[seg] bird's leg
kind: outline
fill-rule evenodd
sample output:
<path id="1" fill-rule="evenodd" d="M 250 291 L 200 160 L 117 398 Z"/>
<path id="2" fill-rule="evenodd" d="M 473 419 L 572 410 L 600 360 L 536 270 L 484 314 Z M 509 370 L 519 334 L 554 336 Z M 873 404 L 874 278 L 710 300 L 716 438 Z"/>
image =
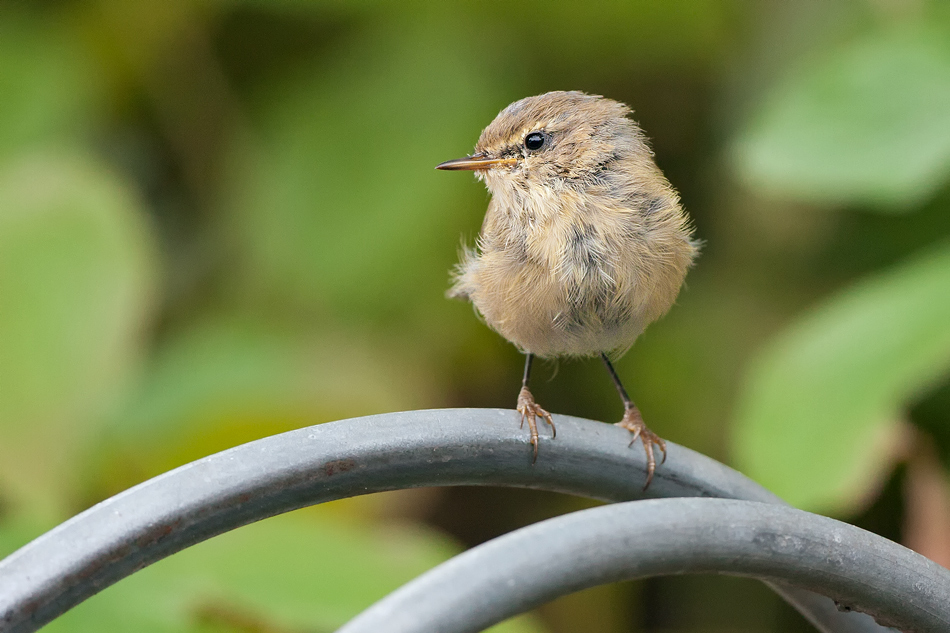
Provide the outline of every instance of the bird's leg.
<path id="1" fill-rule="evenodd" d="M 647 475 L 644 490 L 649 486 L 652 480 L 656 466 L 653 444 L 657 445 L 663 452 L 662 464 L 666 458 L 666 445 L 664 441 L 647 427 L 639 410 L 628 395 L 608 357 L 605 353 L 601 353 L 601 357 L 623 401 L 625 410 L 622 420 L 615 424 L 634 433 L 630 442 L 631 447 L 639 437 L 644 447 L 647 461 Z"/>
<path id="2" fill-rule="evenodd" d="M 526 359 L 522 387 L 519 393 L 517 403 L 517 410 L 521 415 L 521 427 L 527 419 L 530 433 L 530 442 L 533 447 L 533 457 L 532 464 L 536 462 L 538 451 L 538 443 L 539 437 L 536 418 L 540 417 L 552 427 L 552 438 L 556 437 L 556 431 L 551 414 L 536 403 L 528 387 L 531 369 L 534 355 L 528 352 Z"/>

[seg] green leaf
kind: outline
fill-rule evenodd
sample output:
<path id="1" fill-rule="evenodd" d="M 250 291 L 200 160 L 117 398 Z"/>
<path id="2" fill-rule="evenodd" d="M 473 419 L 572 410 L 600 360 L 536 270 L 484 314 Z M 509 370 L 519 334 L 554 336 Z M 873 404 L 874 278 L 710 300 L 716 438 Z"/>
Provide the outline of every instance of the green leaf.
<path id="1" fill-rule="evenodd" d="M 262 150 L 249 152 L 249 163 L 231 173 L 231 196 L 238 211 L 234 216 L 240 246 L 246 257 L 243 273 L 253 287 L 307 304 L 341 309 L 345 315 L 417 309 L 420 295 L 441 303 L 463 226 L 457 194 L 480 185 L 433 170 L 438 162 L 464 154 L 475 144 L 479 131 L 506 102 L 497 95 L 480 53 L 456 46 L 451 20 L 427 26 L 425 19 L 366 29 L 344 45 L 323 68 L 310 65 L 287 88 L 273 87 L 260 110 Z"/>
<path id="2" fill-rule="evenodd" d="M 751 186 L 776 195 L 813 202 L 837 204 L 868 203 L 880 210 L 898 212 L 929 199 L 950 177 L 950 29 L 944 24 L 920 22 L 890 24 L 813 60 L 778 84 L 735 143 L 735 165 L 739 175 Z"/>
<path id="3" fill-rule="evenodd" d="M 129 390 L 126 400 L 109 419 L 89 455 L 89 466 L 83 478 L 87 499 L 97 500 L 180 465 L 246 441 L 321 422 L 396 410 L 415 409 L 437 399 L 431 392 L 433 379 L 424 370 L 410 366 L 384 341 L 368 341 L 366 335 L 356 338 L 343 332 L 325 330 L 318 335 L 308 331 L 230 316 L 207 319 L 171 336 L 158 346 L 138 385 Z"/>
<path id="4" fill-rule="evenodd" d="M 7 6 L 0 9 L 0 96 L 0 157 L 28 147 L 62 141 L 66 138 L 80 135 L 90 127 L 102 103 L 103 83 L 101 76 L 79 38 L 56 21 L 28 18 Z"/>
<path id="5" fill-rule="evenodd" d="M 880 442 L 898 418 L 900 409 L 946 374 L 950 363 L 950 245 L 946 244 L 893 270 L 868 278 L 825 302 L 783 332 L 763 350 L 748 370 L 745 387 L 740 398 L 734 432 L 735 463 L 747 474 L 796 506 L 819 510 L 845 509 L 874 482 L 887 447 Z"/>
<path id="6" fill-rule="evenodd" d="M 43 155 L 23 160 L 0 171 L 0 405 L 0 478 L 15 481 L 14 487 L 56 486 L 66 466 L 63 460 L 78 439 L 93 429 L 89 422 L 113 402 L 135 366 L 143 346 L 142 331 L 152 300 L 155 271 L 155 251 L 140 202 L 123 181 L 87 157 Z"/>
<path id="7" fill-rule="evenodd" d="M 160 632 L 256 630 L 260 631 L 313 632 L 332 631 L 390 592 L 457 552 L 457 548 L 437 533 L 418 526 L 391 524 L 371 528 L 355 522 L 332 520 L 316 511 L 303 511 L 269 519 L 211 539 L 148 567 L 88 600 L 49 625 L 49 633 L 77 633 L 116 630 Z M 492 629 L 498 633 L 539 633 L 542 629 L 529 617 L 522 617 Z"/>

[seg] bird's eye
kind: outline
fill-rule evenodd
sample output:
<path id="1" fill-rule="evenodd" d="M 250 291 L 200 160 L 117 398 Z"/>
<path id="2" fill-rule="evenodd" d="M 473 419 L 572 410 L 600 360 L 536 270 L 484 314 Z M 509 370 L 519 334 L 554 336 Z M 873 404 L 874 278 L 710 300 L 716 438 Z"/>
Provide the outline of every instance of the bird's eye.
<path id="1" fill-rule="evenodd" d="M 540 149 L 544 146 L 546 139 L 545 135 L 541 132 L 534 132 L 529 134 L 525 137 L 524 144 L 525 148 L 530 151 L 536 151 Z"/>

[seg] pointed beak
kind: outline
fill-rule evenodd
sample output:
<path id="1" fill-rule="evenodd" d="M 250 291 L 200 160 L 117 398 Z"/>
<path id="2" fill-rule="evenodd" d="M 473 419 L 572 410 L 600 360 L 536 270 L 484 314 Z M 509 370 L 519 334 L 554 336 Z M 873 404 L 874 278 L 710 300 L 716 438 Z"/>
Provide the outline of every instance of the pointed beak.
<path id="1" fill-rule="evenodd" d="M 498 166 L 509 166 L 517 163 L 517 158 L 493 158 L 480 154 L 476 154 L 467 157 L 446 161 L 436 166 L 436 169 L 443 170 L 480 170 L 489 169 Z"/>

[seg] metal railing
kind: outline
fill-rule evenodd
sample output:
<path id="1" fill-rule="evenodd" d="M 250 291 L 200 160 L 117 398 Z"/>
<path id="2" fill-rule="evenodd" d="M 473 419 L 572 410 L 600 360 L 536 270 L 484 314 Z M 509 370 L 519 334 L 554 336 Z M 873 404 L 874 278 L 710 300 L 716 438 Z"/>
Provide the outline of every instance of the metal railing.
<path id="1" fill-rule="evenodd" d="M 574 513 L 532 525 L 472 549 L 428 572 L 373 606 L 341 629 L 348 633 L 380 631 L 453 633 L 478 630 L 564 594 L 601 583 L 668 573 L 716 572 L 761 578 L 825 633 L 874 633 L 888 630 L 860 611 L 874 615 L 882 623 L 905 631 L 950 632 L 950 572 L 900 545 L 841 522 L 795 510 L 746 477 L 705 456 L 669 442 L 667 459 L 644 494 L 644 454 L 627 448 L 628 432 L 611 425 L 557 415 L 558 438 L 544 443 L 541 457 L 533 466 L 525 432 L 519 430 L 515 411 L 464 409 L 393 413 L 318 425 L 251 442 L 196 461 L 142 483 L 83 512 L 0 561 L 0 632 L 32 632 L 82 601 L 142 567 L 210 537 L 266 517 L 321 502 L 380 491 L 426 486 L 479 485 L 536 488 L 619 503 L 649 497 L 668 499 L 617 504 Z"/>

